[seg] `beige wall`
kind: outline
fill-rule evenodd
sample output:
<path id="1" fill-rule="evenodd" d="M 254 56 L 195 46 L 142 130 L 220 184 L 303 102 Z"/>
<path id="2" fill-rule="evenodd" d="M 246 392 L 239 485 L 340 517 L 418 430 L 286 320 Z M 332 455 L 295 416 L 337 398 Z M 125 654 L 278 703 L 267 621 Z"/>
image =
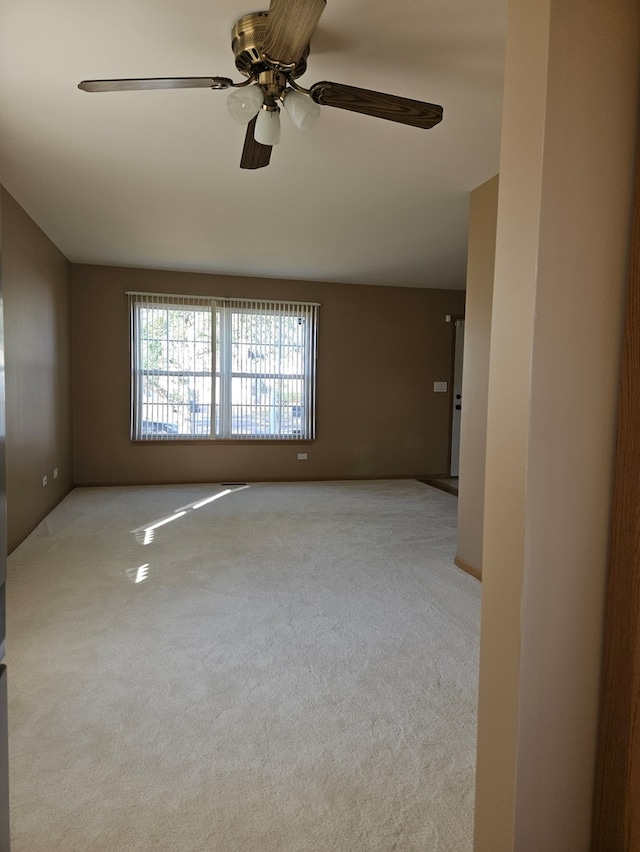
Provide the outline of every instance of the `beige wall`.
<path id="1" fill-rule="evenodd" d="M 498 175 L 471 191 L 470 204 L 463 374 L 463 402 L 460 444 L 460 465 L 458 507 L 458 531 L 456 561 L 462 566 L 481 574 L 482 560 L 489 365 L 498 195 Z"/>
<path id="2" fill-rule="evenodd" d="M 72 326 L 74 410 L 74 484 L 91 484 L 409 476 L 446 471 L 449 435 L 449 394 L 433 394 L 433 381 L 449 380 L 451 365 L 451 325 L 445 315 L 462 312 L 464 292 L 271 280 L 78 265 L 72 267 Z M 129 440 L 130 381 L 126 290 L 316 301 L 322 303 L 319 322 L 317 400 L 317 439 L 311 444 L 276 444 L 134 445 Z M 309 454 L 306 463 L 296 460 L 301 448 Z"/>
<path id="3" fill-rule="evenodd" d="M 69 292 L 69 265 L 66 259 L 8 193 L 3 188 L 0 197 L 2 212 L 4 315 L 6 366 L 6 448 L 8 549 L 18 544 L 67 492 L 71 487 L 72 471 Z M 46 487 L 41 483 L 45 474 L 49 479 Z M 59 472 L 58 479 L 52 477 L 56 466 Z"/>
<path id="4" fill-rule="evenodd" d="M 475 852 L 586 852 L 589 848 L 604 597 L 623 297 L 626 280 L 637 123 L 640 8 L 635 0 L 510 0 L 509 10 L 490 368 L 484 539 Z"/>

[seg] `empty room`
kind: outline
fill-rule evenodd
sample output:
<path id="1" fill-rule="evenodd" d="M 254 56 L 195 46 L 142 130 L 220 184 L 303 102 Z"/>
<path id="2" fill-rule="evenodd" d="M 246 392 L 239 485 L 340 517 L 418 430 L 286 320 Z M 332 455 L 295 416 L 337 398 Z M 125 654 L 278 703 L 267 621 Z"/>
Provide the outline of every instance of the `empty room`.
<path id="1" fill-rule="evenodd" d="M 639 567 L 633 549 L 639 450 L 632 393 L 637 298 L 636 162 L 640 13 L 632 1 L 522 0 L 440 3 L 274 0 L 258 12 L 239 3 L 0 2 L 0 217 L 2 308 L 2 657 L 0 671 L 0 850 L 19 852 L 237 852 L 639 852 L 636 700 Z"/>

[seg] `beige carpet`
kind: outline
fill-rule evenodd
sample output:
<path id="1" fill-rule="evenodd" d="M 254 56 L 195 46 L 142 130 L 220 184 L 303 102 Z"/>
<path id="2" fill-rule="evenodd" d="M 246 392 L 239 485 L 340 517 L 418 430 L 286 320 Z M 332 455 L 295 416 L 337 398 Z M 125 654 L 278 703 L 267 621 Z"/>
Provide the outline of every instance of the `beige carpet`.
<path id="1" fill-rule="evenodd" d="M 456 498 L 415 481 L 256 484 L 199 504 L 227 489 L 219 485 L 76 489 L 8 559 L 8 648 L 13 852 L 206 852 L 464 852 L 471 849 L 480 585 L 454 567 Z"/>

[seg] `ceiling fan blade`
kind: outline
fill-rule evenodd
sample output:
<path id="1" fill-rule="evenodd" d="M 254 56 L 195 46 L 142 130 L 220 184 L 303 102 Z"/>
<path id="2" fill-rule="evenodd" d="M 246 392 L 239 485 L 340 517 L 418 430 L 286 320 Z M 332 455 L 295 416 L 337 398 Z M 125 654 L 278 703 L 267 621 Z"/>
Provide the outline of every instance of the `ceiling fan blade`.
<path id="1" fill-rule="evenodd" d="M 270 161 L 272 146 L 264 145 L 256 141 L 254 135 L 254 130 L 257 119 L 257 116 L 248 123 L 240 164 L 240 168 L 245 169 L 256 169 L 264 167 L 268 165 Z"/>
<path id="2" fill-rule="evenodd" d="M 313 85 L 310 90 L 312 98 L 316 103 L 356 112 L 425 129 L 431 128 L 442 120 L 443 108 L 438 105 L 327 81 L 323 81 Z"/>
<path id="3" fill-rule="evenodd" d="M 285 66 L 295 65 L 302 56 L 314 32 L 326 4 L 326 0 L 271 0 L 262 50 L 264 56 L 274 64 Z"/>
<path id="4" fill-rule="evenodd" d="M 232 85 L 232 80 L 225 77 L 184 77 L 180 78 L 145 78 L 102 80 L 84 80 L 78 84 L 78 88 L 90 92 L 142 90 L 188 88 L 202 88 L 225 89 Z"/>

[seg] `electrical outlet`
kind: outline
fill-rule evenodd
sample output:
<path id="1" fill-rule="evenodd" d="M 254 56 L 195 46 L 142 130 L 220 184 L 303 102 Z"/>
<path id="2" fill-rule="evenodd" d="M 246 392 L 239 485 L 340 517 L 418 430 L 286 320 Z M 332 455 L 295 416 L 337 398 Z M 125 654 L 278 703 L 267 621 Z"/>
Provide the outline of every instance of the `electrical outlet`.
<path id="1" fill-rule="evenodd" d="M 298 460 L 307 460 L 308 456 L 307 457 L 307 453 L 298 453 L 297 456 Z"/>
<path id="2" fill-rule="evenodd" d="M 53 477 L 54 479 L 58 478 L 58 469 L 56 466 L 53 471 Z"/>
<path id="3" fill-rule="evenodd" d="M 42 482 L 43 486 L 46 486 L 48 483 L 48 477 L 45 475 L 43 478 Z"/>

